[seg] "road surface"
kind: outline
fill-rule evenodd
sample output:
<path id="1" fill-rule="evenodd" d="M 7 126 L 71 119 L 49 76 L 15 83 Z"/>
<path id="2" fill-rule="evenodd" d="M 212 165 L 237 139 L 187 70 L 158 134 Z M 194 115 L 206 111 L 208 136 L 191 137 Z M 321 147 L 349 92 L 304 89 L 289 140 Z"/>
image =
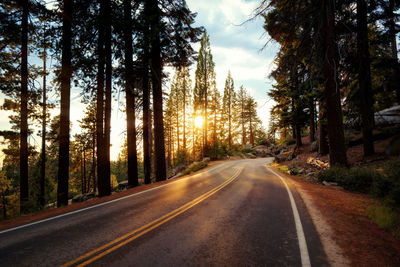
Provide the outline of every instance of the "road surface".
<path id="1" fill-rule="evenodd" d="M 139 193 L 101 205 L 81 210 L 42 222 L 0 232 L 0 266 L 7 266 L 202 266 L 328 266 L 327 260 L 317 233 L 304 205 L 296 190 L 266 166 L 272 160 L 267 158 L 229 161 L 203 172 Z"/>

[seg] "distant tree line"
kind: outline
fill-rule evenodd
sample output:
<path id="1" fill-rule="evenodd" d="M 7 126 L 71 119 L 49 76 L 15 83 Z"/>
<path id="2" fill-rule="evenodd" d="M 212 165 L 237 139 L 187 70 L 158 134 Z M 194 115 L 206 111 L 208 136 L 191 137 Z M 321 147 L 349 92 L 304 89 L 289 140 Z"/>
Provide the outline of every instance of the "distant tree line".
<path id="1" fill-rule="evenodd" d="M 267 138 L 257 114 L 257 103 L 242 85 L 236 92 L 233 79 L 230 72 L 228 72 L 222 96 L 216 85 L 216 75 L 214 69 L 215 65 L 210 48 L 209 37 L 205 31 L 201 39 L 199 52 L 197 58 L 194 86 L 192 90 L 192 81 L 190 77 L 188 68 L 180 68 L 176 71 L 172 81 L 166 107 L 165 123 L 166 131 L 167 165 L 170 167 L 207 157 L 218 159 L 242 150 L 246 144 L 254 145 L 262 142 Z"/>

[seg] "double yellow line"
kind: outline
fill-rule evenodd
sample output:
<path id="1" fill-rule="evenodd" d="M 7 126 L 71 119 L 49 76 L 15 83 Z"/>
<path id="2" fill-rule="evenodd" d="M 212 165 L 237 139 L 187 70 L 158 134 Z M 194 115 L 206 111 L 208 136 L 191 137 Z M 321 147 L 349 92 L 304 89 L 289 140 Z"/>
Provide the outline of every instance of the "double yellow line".
<path id="1" fill-rule="evenodd" d="M 223 183 L 211 190 L 191 201 L 153 221 L 122 236 L 112 241 L 89 252 L 73 260 L 62 265 L 62 267 L 73 266 L 85 266 L 99 259 L 125 245 L 156 228 L 176 217 L 191 208 L 208 198 L 217 192 L 225 187 L 236 179 L 242 171 L 243 167 L 236 167 L 237 170 L 233 176 L 232 176 Z"/>

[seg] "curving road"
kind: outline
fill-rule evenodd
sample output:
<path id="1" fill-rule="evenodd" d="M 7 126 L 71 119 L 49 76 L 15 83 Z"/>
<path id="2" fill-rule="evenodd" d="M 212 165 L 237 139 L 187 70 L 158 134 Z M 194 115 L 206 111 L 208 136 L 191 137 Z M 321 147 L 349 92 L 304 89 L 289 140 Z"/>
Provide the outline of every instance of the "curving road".
<path id="1" fill-rule="evenodd" d="M 290 183 L 271 171 L 266 165 L 271 159 L 263 159 L 229 161 L 201 173 L 185 178 L 102 205 L 93 207 L 35 224 L 0 232 L 0 266 L 83 266 L 87 265 L 102 266 L 311 266 L 328 266 L 327 260 L 318 236 L 310 217 L 300 197 Z"/>

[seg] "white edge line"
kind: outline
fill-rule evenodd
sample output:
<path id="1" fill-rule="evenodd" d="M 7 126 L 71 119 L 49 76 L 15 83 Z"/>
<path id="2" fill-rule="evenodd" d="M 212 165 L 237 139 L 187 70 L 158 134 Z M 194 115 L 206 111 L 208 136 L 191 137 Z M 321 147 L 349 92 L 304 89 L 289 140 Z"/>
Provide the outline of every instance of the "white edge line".
<path id="1" fill-rule="evenodd" d="M 221 164 L 221 165 L 194 175 L 177 180 L 171 182 L 166 184 L 155 187 L 139 192 L 126 196 L 118 198 L 91 206 L 80 209 L 79 209 L 51 217 L 37 221 L 25 224 L 15 227 L 7 229 L 0 231 L 0 235 L 5 233 L 10 232 L 31 226 L 45 222 L 53 220 L 74 214 L 102 206 L 119 201 L 139 195 L 145 193 L 155 190 L 163 188 L 163 187 L 189 179 L 196 177 L 205 173 L 208 172 L 221 168 L 225 164 Z"/>
<path id="2" fill-rule="evenodd" d="M 281 176 L 266 165 L 264 165 L 267 169 L 269 171 L 276 175 L 282 181 L 286 188 L 288 193 L 293 213 L 294 217 L 299 246 L 302 265 L 303 267 L 307 267 L 311 266 L 308 250 L 304 232 L 297 207 L 292 194 L 290 190 L 288 185 L 282 176 Z"/>

